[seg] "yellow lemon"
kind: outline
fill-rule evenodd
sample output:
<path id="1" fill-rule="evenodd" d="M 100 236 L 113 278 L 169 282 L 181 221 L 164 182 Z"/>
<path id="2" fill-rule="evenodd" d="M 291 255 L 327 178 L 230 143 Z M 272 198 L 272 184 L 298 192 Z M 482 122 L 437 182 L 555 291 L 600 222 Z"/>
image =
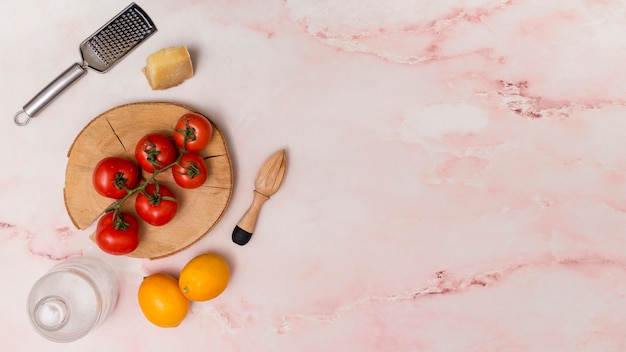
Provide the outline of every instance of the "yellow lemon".
<path id="1" fill-rule="evenodd" d="M 147 319 L 152 323 L 160 327 L 176 327 L 183 321 L 187 314 L 189 309 L 189 301 L 182 293 L 175 278 L 165 273 L 157 273 L 149 276 L 145 277 L 139 287 L 138 294 L 138 300 L 140 308 Z"/>
<path id="2" fill-rule="evenodd" d="M 230 272 L 228 264 L 222 256 L 214 253 L 209 253 L 196 256 L 185 265 L 180 274 L 179 281 L 179 287 L 185 297 L 192 301 L 204 301 L 212 299 L 221 294 L 227 287 L 230 277 Z"/>

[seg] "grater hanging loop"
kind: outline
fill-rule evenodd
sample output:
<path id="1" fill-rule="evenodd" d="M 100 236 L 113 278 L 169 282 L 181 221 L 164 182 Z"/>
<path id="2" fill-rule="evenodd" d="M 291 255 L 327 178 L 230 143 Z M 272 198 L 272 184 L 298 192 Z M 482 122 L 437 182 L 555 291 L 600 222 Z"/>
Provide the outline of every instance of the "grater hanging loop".
<path id="1" fill-rule="evenodd" d="M 24 110 L 19 110 L 14 116 L 14 121 L 17 125 L 22 126 L 26 125 L 32 117 L 27 114 L 26 114 Z M 22 115 L 26 116 L 25 117 L 25 119 L 22 119 Z"/>

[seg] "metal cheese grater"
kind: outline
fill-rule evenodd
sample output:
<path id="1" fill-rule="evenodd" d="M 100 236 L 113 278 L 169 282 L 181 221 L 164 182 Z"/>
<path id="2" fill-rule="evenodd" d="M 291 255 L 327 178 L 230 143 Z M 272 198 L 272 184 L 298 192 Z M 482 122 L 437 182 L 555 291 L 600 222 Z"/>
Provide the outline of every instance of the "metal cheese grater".
<path id="1" fill-rule="evenodd" d="M 87 67 L 101 73 L 105 73 L 124 57 L 145 40 L 158 30 L 145 12 L 135 3 L 131 3 L 128 7 L 80 44 L 79 48 L 82 56 L 83 64 L 75 63 L 48 85 L 23 107 L 19 112 L 14 115 L 14 120 L 17 125 L 23 126 L 63 91 L 85 74 Z M 25 119 L 20 117 L 26 115 Z"/>

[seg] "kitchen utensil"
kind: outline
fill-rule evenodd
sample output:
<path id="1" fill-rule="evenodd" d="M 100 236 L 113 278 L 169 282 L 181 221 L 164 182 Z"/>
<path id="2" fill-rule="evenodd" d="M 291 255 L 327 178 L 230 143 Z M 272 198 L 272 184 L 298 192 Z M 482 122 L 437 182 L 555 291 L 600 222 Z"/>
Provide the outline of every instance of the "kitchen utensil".
<path id="1" fill-rule="evenodd" d="M 135 147 L 141 138 L 148 133 L 157 132 L 171 135 L 177 120 L 183 115 L 194 111 L 182 105 L 162 102 L 139 102 L 115 107 L 94 118 L 76 137 L 69 151 L 65 177 L 64 198 L 66 209 L 73 224 L 79 229 L 84 230 L 94 223 L 107 207 L 111 205 L 112 200 L 98 194 L 92 184 L 92 173 L 97 163 L 102 159 L 109 156 L 119 156 L 133 160 Z M 141 240 L 136 250 L 128 254 L 129 257 L 154 259 L 166 257 L 187 248 L 202 238 L 220 221 L 230 202 L 234 179 L 231 161 L 225 138 L 217 125 L 212 120 L 213 133 L 208 145 L 198 153 L 204 158 L 209 174 L 203 186 L 195 189 L 183 189 L 175 183 L 170 172 L 164 172 L 155 177 L 158 181 L 176 193 L 179 205 L 176 217 L 165 226 L 152 226 L 140 221 Z M 134 204 L 135 196 L 131 196 L 120 209 L 135 214 Z"/>
<path id="2" fill-rule="evenodd" d="M 115 308 L 118 298 L 119 289 L 115 272 L 106 262 L 97 257 L 72 257 L 57 264 L 36 282 L 31 289 L 28 300 L 28 310 L 30 319 L 33 326 L 41 335 L 55 342 L 70 342 L 78 339 L 99 326 Z"/>
<path id="3" fill-rule="evenodd" d="M 240 220 L 232 233 L 232 239 L 235 243 L 243 246 L 251 239 L 261 207 L 269 198 L 277 192 L 283 180 L 286 170 L 286 154 L 284 149 L 275 153 L 267 159 L 258 171 L 255 181 L 255 189 L 253 193 L 253 199 L 252 204 Z"/>
<path id="4" fill-rule="evenodd" d="M 21 126 L 25 125 L 64 90 L 85 74 L 87 67 L 104 74 L 140 44 L 157 31 L 155 25 L 145 12 L 135 3 L 131 3 L 130 5 L 80 44 L 79 49 L 83 60 L 83 64 L 75 63 L 60 75 L 41 91 L 18 112 L 14 116 L 15 123 Z M 22 115 L 27 116 L 22 119 Z"/>

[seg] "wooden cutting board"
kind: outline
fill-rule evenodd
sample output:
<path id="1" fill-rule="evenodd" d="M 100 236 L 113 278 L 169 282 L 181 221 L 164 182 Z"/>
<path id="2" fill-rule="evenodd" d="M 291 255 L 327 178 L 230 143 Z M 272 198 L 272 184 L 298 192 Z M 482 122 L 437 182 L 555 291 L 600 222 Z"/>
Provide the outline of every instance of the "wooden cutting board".
<path id="1" fill-rule="evenodd" d="M 182 105 L 160 102 L 146 102 L 118 106 L 96 117 L 79 133 L 69 150 L 64 192 L 65 206 L 72 221 L 78 229 L 85 229 L 92 225 L 114 200 L 99 195 L 92 186 L 92 174 L 97 163 L 102 159 L 109 156 L 119 156 L 134 160 L 135 146 L 145 134 L 159 132 L 172 136 L 175 124 L 180 116 L 193 111 Z M 127 255 L 131 257 L 155 259 L 165 257 L 189 247 L 209 232 L 222 217 L 230 201 L 233 188 L 233 170 L 225 139 L 218 127 L 211 121 L 213 128 L 213 135 L 207 147 L 200 152 L 208 168 L 209 175 L 204 185 L 195 189 L 183 189 L 174 182 L 171 172 L 167 171 L 157 175 L 157 180 L 176 193 L 179 203 L 179 207 L 176 217 L 166 225 L 156 227 L 140 221 L 141 240 L 138 249 Z M 134 195 L 122 207 L 122 211 L 134 213 Z"/>

